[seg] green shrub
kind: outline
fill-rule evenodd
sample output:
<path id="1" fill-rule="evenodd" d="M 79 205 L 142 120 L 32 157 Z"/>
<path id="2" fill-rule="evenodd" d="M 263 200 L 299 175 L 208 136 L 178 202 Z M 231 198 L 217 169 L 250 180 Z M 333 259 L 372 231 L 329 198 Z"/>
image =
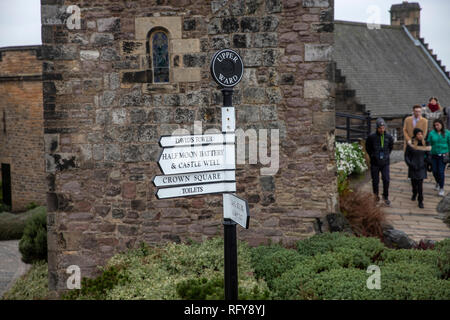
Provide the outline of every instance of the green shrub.
<path id="1" fill-rule="evenodd" d="M 440 271 L 440 278 L 442 279 L 449 280 L 450 282 L 450 239 L 448 238 L 436 244 L 435 249 L 439 254 L 438 256 L 437 263 L 438 267 Z"/>
<path id="2" fill-rule="evenodd" d="M 176 289 L 178 295 L 184 300 L 224 300 L 224 277 L 215 277 L 211 279 L 204 278 L 198 279 L 188 279 L 177 284 Z M 268 290 L 261 291 L 256 285 L 253 289 L 250 289 L 238 287 L 238 296 L 239 300 L 266 300 L 269 298 L 270 294 Z"/>
<path id="3" fill-rule="evenodd" d="M 395 263 L 388 263 L 381 267 L 381 291 L 384 299 L 401 300 L 446 300 L 450 299 L 450 284 L 448 280 L 439 279 L 436 272 L 435 266 L 418 263 L 414 263 L 403 261 Z"/>
<path id="4" fill-rule="evenodd" d="M 22 261 L 26 263 L 32 263 L 36 261 L 43 260 L 47 261 L 47 227 L 46 214 L 45 210 L 34 214 L 27 220 L 25 226 L 24 230 L 23 235 L 19 243 L 19 250 L 22 255 Z"/>
<path id="5" fill-rule="evenodd" d="M 366 282 L 369 276 L 364 269 L 363 270 L 352 268 L 337 268 L 316 274 L 307 281 L 302 284 L 301 290 L 298 291 L 297 297 L 301 299 L 350 300 L 382 299 L 378 290 L 369 290 L 367 287 Z"/>
<path id="6" fill-rule="evenodd" d="M 251 261 L 252 259 L 252 265 L 255 271 L 255 274 L 258 279 L 264 279 L 270 288 L 272 285 L 273 280 L 288 270 L 292 268 L 299 262 L 304 260 L 305 258 L 301 256 L 294 250 L 286 249 L 279 245 L 274 245 L 270 246 L 260 246 L 252 250 Z"/>
<path id="7" fill-rule="evenodd" d="M 69 298 L 84 299 L 92 299 L 96 295 L 106 299 L 120 300 L 141 299 L 160 300 L 165 299 L 173 300 L 181 298 L 177 291 L 177 286 L 189 280 L 208 279 L 207 284 L 197 283 L 206 293 L 209 300 L 219 296 L 213 292 L 221 289 L 216 280 L 224 277 L 223 258 L 223 238 L 215 238 L 201 243 L 181 244 L 170 243 L 163 245 L 151 247 L 142 243 L 139 248 L 127 251 L 126 253 L 118 254 L 111 258 L 105 268 L 118 267 L 117 277 L 123 280 L 108 282 L 109 286 L 96 285 L 97 289 L 90 292 L 80 290 L 77 294 L 73 293 Z M 268 296 L 268 289 L 264 281 L 256 281 L 250 260 L 250 249 L 246 243 L 238 242 L 238 264 L 239 298 L 242 299 Z M 183 295 L 194 296 L 199 293 L 190 293 L 182 290 Z M 81 287 L 89 285 L 89 283 L 83 282 Z"/>
<path id="8" fill-rule="evenodd" d="M 317 234 L 308 239 L 302 240 L 297 243 L 297 251 L 302 255 L 312 256 L 323 253 L 336 251 L 340 248 L 360 249 L 371 261 L 376 261 L 378 257 L 386 248 L 382 242 L 378 238 L 364 237 L 357 237 L 344 233 L 333 232 L 333 233 L 326 232 L 326 233 Z"/>
<path id="9" fill-rule="evenodd" d="M 18 279 L 8 291 L 4 293 L 2 299 L 7 300 L 42 300 L 47 299 L 49 295 L 48 284 L 48 265 L 44 261 L 40 261 L 33 264 L 28 272 Z"/>
<path id="10" fill-rule="evenodd" d="M 25 226 L 27 219 L 31 217 L 34 214 L 40 212 L 45 212 L 47 208 L 43 207 L 39 207 L 32 210 L 26 212 L 18 213 L 0 212 L 0 241 L 7 240 L 21 240 Z"/>
<path id="11" fill-rule="evenodd" d="M 106 298 L 110 290 L 120 283 L 127 283 L 129 279 L 126 274 L 120 272 L 122 269 L 116 266 L 114 266 L 104 269 L 100 276 L 92 279 L 87 278 L 83 278 L 81 284 L 81 289 L 76 289 L 69 291 L 65 296 L 64 294 L 63 299 L 77 299 L 81 297 L 84 299 L 102 300 Z"/>
<path id="12" fill-rule="evenodd" d="M 224 278 L 217 278 L 211 279 L 202 278 L 200 279 L 189 279 L 181 282 L 177 284 L 176 289 L 178 295 L 184 300 L 224 300 Z"/>
<path id="13" fill-rule="evenodd" d="M 30 203 L 26 205 L 26 210 L 28 211 L 33 209 L 39 206 L 39 205 L 34 202 L 30 202 Z"/>
<path id="14" fill-rule="evenodd" d="M 403 262 L 408 263 L 415 264 L 419 263 L 424 264 L 435 266 L 437 271 L 437 260 L 439 255 L 439 251 L 435 250 L 427 250 L 405 249 L 385 249 L 379 258 L 380 265 Z"/>

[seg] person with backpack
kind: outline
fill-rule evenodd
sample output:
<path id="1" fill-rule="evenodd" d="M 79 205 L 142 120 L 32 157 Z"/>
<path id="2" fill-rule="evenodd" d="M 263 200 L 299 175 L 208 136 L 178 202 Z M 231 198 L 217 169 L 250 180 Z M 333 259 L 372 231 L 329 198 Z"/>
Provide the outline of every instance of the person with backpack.
<path id="1" fill-rule="evenodd" d="M 383 118 L 378 118 L 376 121 L 376 132 L 368 136 L 366 140 L 366 151 L 370 158 L 370 168 L 372 180 L 373 193 L 375 194 L 377 203 L 380 200 L 379 195 L 379 176 L 381 172 L 383 186 L 383 198 L 384 202 L 388 207 L 390 204 L 389 196 L 390 168 L 390 155 L 393 149 L 394 141 L 393 137 L 388 133 L 386 131 L 386 124 Z"/>
<path id="2" fill-rule="evenodd" d="M 427 177 L 427 165 L 431 160 L 431 154 L 430 156 L 431 146 L 426 146 L 424 134 L 422 130 L 415 127 L 412 139 L 407 142 L 407 147 L 404 156 L 405 161 L 408 167 L 408 176 L 411 180 L 412 190 L 412 201 L 418 200 L 418 204 L 419 208 L 424 208 L 423 201 L 424 200 L 423 193 L 423 182 Z"/>

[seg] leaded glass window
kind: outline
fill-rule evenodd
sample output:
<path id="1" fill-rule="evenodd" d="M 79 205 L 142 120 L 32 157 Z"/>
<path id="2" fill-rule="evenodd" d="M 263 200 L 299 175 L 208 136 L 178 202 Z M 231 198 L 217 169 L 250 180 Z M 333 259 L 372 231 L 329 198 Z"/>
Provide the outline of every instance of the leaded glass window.
<path id="1" fill-rule="evenodd" d="M 168 39 L 167 34 L 161 31 L 156 31 L 151 36 L 151 45 L 152 55 L 151 53 L 153 76 L 153 83 L 165 83 L 169 82 L 169 52 Z"/>

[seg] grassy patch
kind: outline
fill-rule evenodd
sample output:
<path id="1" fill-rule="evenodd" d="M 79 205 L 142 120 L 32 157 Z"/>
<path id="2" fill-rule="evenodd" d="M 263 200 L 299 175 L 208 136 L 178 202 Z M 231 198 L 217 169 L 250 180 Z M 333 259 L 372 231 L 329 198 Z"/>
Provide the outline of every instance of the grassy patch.
<path id="1" fill-rule="evenodd" d="M 25 223 L 27 219 L 31 217 L 34 213 L 46 212 L 46 207 L 41 206 L 25 212 L 21 213 L 16 213 L 0 212 L 0 241 L 7 240 L 17 240 L 21 238 L 25 227 Z"/>
<path id="2" fill-rule="evenodd" d="M 44 300 L 48 298 L 48 266 L 46 262 L 40 261 L 33 264 L 30 270 L 24 275 L 18 279 L 10 289 L 10 290 L 3 295 L 3 300 Z"/>

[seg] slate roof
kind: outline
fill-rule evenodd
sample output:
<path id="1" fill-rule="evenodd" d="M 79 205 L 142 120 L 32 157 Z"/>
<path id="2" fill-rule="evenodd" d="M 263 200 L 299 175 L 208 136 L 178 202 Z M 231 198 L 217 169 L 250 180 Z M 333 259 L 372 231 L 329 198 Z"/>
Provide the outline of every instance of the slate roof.
<path id="1" fill-rule="evenodd" d="M 356 90 L 356 96 L 358 101 L 366 106 L 366 111 L 370 110 L 373 116 L 402 116 L 411 114 L 412 106 L 416 104 L 427 104 L 430 96 L 437 96 L 442 107 L 450 106 L 450 84 L 429 57 L 425 53 L 408 35 L 402 27 L 381 25 L 381 29 L 370 30 L 365 23 L 360 23 L 340 21 L 335 21 L 335 43 L 333 56 L 337 66 L 341 71 L 350 89 Z"/>

